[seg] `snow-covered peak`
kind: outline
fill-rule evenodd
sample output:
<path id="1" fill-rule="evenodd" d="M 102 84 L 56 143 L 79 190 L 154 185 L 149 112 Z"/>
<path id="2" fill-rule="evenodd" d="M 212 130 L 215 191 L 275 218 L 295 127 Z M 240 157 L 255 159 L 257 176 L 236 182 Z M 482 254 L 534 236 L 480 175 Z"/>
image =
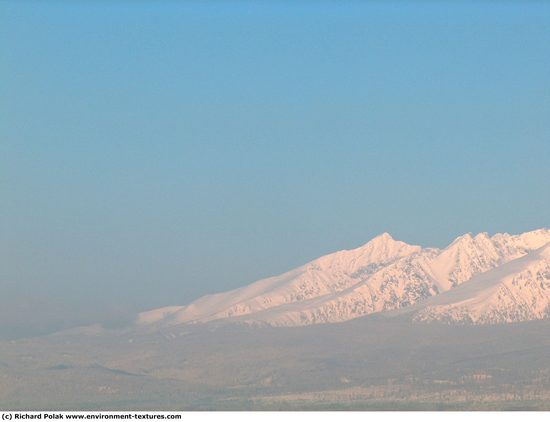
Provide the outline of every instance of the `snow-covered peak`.
<path id="1" fill-rule="evenodd" d="M 498 233 L 492 236 L 491 236 L 486 232 L 482 232 L 475 235 L 471 232 L 457 237 L 446 249 L 452 249 L 461 248 L 474 245 L 480 246 L 484 245 L 489 246 L 489 244 L 504 244 L 506 245 L 529 250 L 533 250 L 539 248 L 550 241 L 550 229 L 543 228 L 516 235 L 505 233 Z"/>
<path id="2" fill-rule="evenodd" d="M 470 248 L 490 248 L 492 243 L 492 239 L 487 232 L 482 232 L 477 234 L 467 233 L 458 237 L 448 246 L 443 250 L 458 250 Z"/>
<path id="3" fill-rule="evenodd" d="M 310 265 L 317 265 L 321 270 L 338 269 L 347 271 L 351 274 L 370 264 L 380 264 L 387 263 L 396 259 L 416 253 L 422 250 L 421 246 L 411 245 L 401 241 L 394 240 L 389 233 L 383 233 L 360 247 L 350 250 L 344 250 L 324 256 L 310 263 Z"/>
<path id="4" fill-rule="evenodd" d="M 472 242 L 474 237 L 472 233 L 468 232 L 454 239 L 451 243 L 447 248 L 453 247 L 455 245 L 467 244 Z"/>
<path id="5" fill-rule="evenodd" d="M 386 243 L 394 240 L 390 233 L 386 232 L 383 232 L 383 233 L 377 236 L 376 236 L 368 242 L 367 243 L 367 244 L 370 243 L 374 244 L 379 243 Z"/>
<path id="6" fill-rule="evenodd" d="M 473 275 L 486 271 L 498 265 L 502 262 L 508 259 L 508 256 L 500 252 L 487 233 L 481 233 L 474 236 L 471 232 L 457 238 L 447 247 L 431 260 L 430 266 L 438 283 L 439 290 L 447 290 L 470 279 Z"/>
<path id="7" fill-rule="evenodd" d="M 480 242 L 484 241 L 488 241 L 490 238 L 489 234 L 486 232 L 480 232 L 482 233 L 478 233 L 474 238 L 475 241 Z"/>

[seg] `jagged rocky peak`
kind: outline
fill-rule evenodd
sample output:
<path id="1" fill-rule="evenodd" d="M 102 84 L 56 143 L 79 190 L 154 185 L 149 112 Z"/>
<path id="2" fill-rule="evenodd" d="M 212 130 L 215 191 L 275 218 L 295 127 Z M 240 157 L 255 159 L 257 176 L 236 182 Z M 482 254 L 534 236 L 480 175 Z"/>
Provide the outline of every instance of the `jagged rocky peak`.
<path id="1" fill-rule="evenodd" d="M 468 254 L 474 253 L 478 254 L 483 253 L 493 256 L 499 256 L 506 259 L 511 258 L 516 258 L 530 251 L 541 247 L 550 241 L 550 230 L 546 229 L 541 229 L 529 232 L 518 235 L 511 235 L 507 233 L 498 233 L 491 237 L 486 231 L 475 235 L 468 233 L 456 238 L 445 250 L 455 251 Z"/>
<path id="2" fill-rule="evenodd" d="M 488 232 L 479 232 L 475 237 L 476 240 L 481 241 L 486 241 L 490 239 Z"/>
<path id="3" fill-rule="evenodd" d="M 492 238 L 494 241 L 520 243 L 527 247 L 536 248 L 542 246 L 550 241 L 550 229 L 543 228 L 535 230 L 516 235 L 514 235 L 507 233 L 496 233 Z"/>
<path id="4" fill-rule="evenodd" d="M 446 249 L 476 248 L 480 248 L 484 246 L 488 246 L 492 245 L 492 241 L 490 237 L 487 232 L 482 232 L 474 235 L 474 234 L 470 232 L 460 236 L 455 239 Z"/>

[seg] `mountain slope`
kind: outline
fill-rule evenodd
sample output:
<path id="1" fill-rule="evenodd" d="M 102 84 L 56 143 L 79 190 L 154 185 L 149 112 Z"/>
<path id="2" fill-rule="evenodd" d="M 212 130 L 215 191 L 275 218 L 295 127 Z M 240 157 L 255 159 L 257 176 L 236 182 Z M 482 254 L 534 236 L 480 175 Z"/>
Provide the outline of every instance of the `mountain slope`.
<path id="1" fill-rule="evenodd" d="M 261 280 L 247 286 L 223 293 L 204 296 L 187 306 L 175 306 L 158 309 L 140 314 L 139 321 L 149 323 L 161 320 L 175 322 L 203 321 L 239 316 L 286 304 L 305 301 L 312 298 L 334 294 L 363 281 L 372 273 L 400 258 L 419 252 L 422 248 L 393 240 L 389 234 L 384 233 L 359 248 L 341 251 L 321 257 L 307 264 L 278 276 Z"/>
<path id="2" fill-rule="evenodd" d="M 282 306 L 239 318 L 249 323 L 258 322 L 280 326 L 289 326 L 333 322 L 339 322 L 373 313 L 403 308 L 429 297 L 437 295 L 469 280 L 477 274 L 481 274 L 524 255 L 533 247 L 540 246 L 547 238 L 542 231 L 517 236 L 501 235 L 491 238 L 485 233 L 474 236 L 467 234 L 458 238 L 448 247 L 441 251 L 433 249 L 425 249 L 418 253 L 401 258 L 371 274 L 365 281 L 336 294 L 324 296 L 299 303 Z"/>
<path id="3" fill-rule="evenodd" d="M 232 291 L 203 297 L 187 306 L 168 307 L 139 314 L 139 322 L 143 324 L 155 323 L 174 324 L 218 320 L 286 326 L 339 322 L 378 312 L 403 308 L 450 290 L 481 274 L 524 256 L 530 252 L 550 242 L 550 230 L 541 229 L 519 235 L 497 234 L 491 237 L 486 232 L 475 235 L 467 234 L 459 237 L 443 250 L 413 246 L 395 240 L 386 233 L 375 238 L 360 248 L 338 252 L 322 257 L 296 269 L 276 277 L 272 277 Z"/>
<path id="4" fill-rule="evenodd" d="M 431 298 L 404 312 L 411 313 L 414 321 L 438 321 L 483 324 L 491 324 L 526 321 L 546 318 L 550 316 L 550 243 L 541 248 L 497 268 L 475 277 L 471 281 L 438 296 Z"/>

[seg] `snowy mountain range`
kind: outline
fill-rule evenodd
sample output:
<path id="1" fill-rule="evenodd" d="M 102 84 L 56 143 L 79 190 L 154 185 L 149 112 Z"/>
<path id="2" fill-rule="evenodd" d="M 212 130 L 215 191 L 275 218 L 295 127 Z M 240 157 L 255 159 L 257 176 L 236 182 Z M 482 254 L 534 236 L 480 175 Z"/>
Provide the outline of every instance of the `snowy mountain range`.
<path id="1" fill-rule="evenodd" d="M 141 313 L 138 318 L 138 325 L 170 325 L 216 321 L 222 321 L 279 326 L 296 326 L 340 322 L 375 313 L 390 316 L 398 315 L 424 322 L 437 321 L 452 323 L 493 324 L 550 318 L 550 229 L 541 229 L 517 235 L 502 233 L 490 236 L 486 233 L 461 235 L 444 249 L 416 247 L 394 239 L 387 233 L 378 236 L 359 248 L 341 251 L 324 256 L 276 277 L 271 277 L 231 291 L 205 296 L 186 306 L 172 306 Z"/>

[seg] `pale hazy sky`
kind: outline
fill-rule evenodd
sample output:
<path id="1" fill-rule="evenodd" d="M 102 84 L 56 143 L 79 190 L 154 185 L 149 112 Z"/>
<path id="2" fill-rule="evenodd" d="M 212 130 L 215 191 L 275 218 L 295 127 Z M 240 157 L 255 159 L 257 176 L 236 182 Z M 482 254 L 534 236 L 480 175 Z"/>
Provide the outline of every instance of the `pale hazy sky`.
<path id="1" fill-rule="evenodd" d="M 186 303 L 203 294 L 232 288 L 284 271 L 331 251 L 358 246 L 384 230 L 409 243 L 442 246 L 465 231 L 521 232 L 550 224 L 550 2 L 336 2 L 324 1 L 232 2 L 0 1 L 0 185 L 1 191 L 0 338 L 25 335 L 96 321 L 115 322 L 136 311 L 166 305 Z"/>

